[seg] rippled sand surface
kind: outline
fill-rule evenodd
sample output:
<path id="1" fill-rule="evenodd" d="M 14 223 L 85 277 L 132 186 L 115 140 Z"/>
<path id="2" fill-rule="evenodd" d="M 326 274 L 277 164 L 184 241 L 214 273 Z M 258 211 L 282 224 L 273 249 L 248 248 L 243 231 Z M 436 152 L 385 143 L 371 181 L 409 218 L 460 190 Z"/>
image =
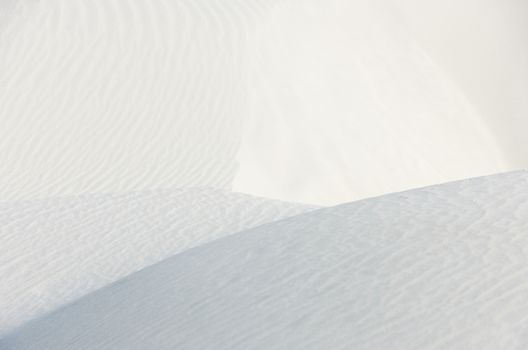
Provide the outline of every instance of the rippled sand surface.
<path id="1" fill-rule="evenodd" d="M 528 47 L 527 6 L 523 0 L 353 0 L 0 0 L 0 350 L 52 349 L 526 349 L 528 342 L 525 313 L 528 297 L 526 258 L 528 223 L 528 172 L 503 173 L 528 166 Z"/>
<path id="2" fill-rule="evenodd" d="M 125 194 L 91 195 L 28 201 L 0 203 L 0 311 L 0 335 L 26 321 L 58 308 L 78 298 L 134 272 L 191 248 L 245 229 L 307 211 L 314 207 L 276 201 L 211 189 L 189 189 L 142 191 Z"/>
<path id="3" fill-rule="evenodd" d="M 526 309 L 528 305 L 528 172 L 516 172 L 424 188 L 313 211 L 232 235 L 184 252 L 151 267 L 133 274 L 41 319 L 27 324 L 3 340 L 4 349 L 149 349 L 429 349 L 524 349 L 527 345 Z"/>

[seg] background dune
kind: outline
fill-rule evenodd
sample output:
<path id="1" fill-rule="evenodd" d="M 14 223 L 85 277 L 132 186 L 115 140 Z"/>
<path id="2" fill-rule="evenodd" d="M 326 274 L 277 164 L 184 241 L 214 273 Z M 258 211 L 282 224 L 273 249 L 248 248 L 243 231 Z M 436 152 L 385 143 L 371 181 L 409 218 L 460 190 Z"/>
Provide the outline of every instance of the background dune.
<path id="1" fill-rule="evenodd" d="M 12 16 L 1 38 L 0 101 L 1 198 L 5 200 L 91 192 L 109 192 L 135 190 L 153 187 L 211 186 L 228 189 L 233 178 L 243 116 L 247 108 L 244 53 L 247 9 L 243 2 L 222 3 L 199 1 L 129 1 L 43 0 L 21 8 L 19 16 Z"/>
<path id="2" fill-rule="evenodd" d="M 300 0 L 245 1 L 131 0 L 26 0 L 0 2 L 0 173 L 0 200 L 8 200 L 83 193 L 124 191 L 165 187 L 212 186 L 294 201 L 331 204 L 439 182 L 519 168 L 528 165 L 525 136 L 528 105 L 526 5 L 520 0 L 495 1 L 441 2 L 405 0 L 344 1 Z"/>
<path id="3" fill-rule="evenodd" d="M 441 67 L 437 65 L 418 43 L 397 8 L 387 1 L 314 1 L 286 2 L 274 8 L 267 23 L 262 25 L 255 40 L 255 87 L 253 91 L 252 114 L 239 155 L 240 168 L 234 183 L 234 189 L 244 192 L 254 192 L 270 197 L 285 198 L 314 203 L 335 203 L 464 177 L 497 172 L 508 166 L 500 144 L 476 109 Z"/>
<path id="4" fill-rule="evenodd" d="M 528 128 L 528 64 L 528 2 L 521 0 L 498 1 L 494 0 L 443 1 L 397 0 L 408 27 L 415 35 L 419 43 L 428 53 L 456 83 L 489 126 L 504 151 L 504 155 L 513 167 L 526 167 L 528 163 L 528 150 L 525 132 Z"/>

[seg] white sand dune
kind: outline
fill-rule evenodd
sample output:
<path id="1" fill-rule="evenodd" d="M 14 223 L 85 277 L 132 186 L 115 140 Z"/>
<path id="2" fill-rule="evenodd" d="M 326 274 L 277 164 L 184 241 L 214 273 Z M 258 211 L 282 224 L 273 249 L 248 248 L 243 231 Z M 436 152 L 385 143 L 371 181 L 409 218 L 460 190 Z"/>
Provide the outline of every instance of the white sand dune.
<path id="1" fill-rule="evenodd" d="M 47 316 L 29 323 L 2 339 L 2 349 L 301 349 L 525 349 L 527 345 L 528 270 L 527 265 L 528 236 L 528 172 L 516 172 L 452 183 L 394 194 L 315 211 L 265 225 L 189 250 L 121 280 Z"/>
<path id="2" fill-rule="evenodd" d="M 13 15 L 15 15 L 15 11 L 17 8 L 17 1 L 15 0 L 4 0 L 0 2 L 0 32 L 7 26 L 8 22 Z"/>
<path id="3" fill-rule="evenodd" d="M 520 171 L 387 195 L 358 202 L 352 200 L 528 166 L 528 45 L 527 6 L 524 0 L 447 0 L 442 2 L 407 0 L 0 0 L 0 350 L 23 349 L 470 349 L 524 349 L 528 344 L 526 326 L 527 284 L 528 174 Z M 349 204 L 318 210 L 300 202 L 320 205 Z"/>
<path id="4" fill-rule="evenodd" d="M 0 203 L 0 335 L 29 320 L 59 307 L 140 269 L 191 248 L 260 224 L 290 216 L 312 209 L 312 207 L 269 200 L 238 194 L 209 189 L 180 189 L 176 190 L 143 191 L 122 195 L 97 195 L 30 201 Z"/>
<path id="5" fill-rule="evenodd" d="M 442 68 L 457 85 L 476 108 L 482 118 L 489 126 L 512 167 L 522 168 L 528 165 L 528 150 L 525 132 L 528 128 L 528 64 L 528 2 L 524 0 L 463 0 L 426 1 L 420 0 L 395 0 L 410 30 L 414 33 L 418 43 Z"/>
<path id="6" fill-rule="evenodd" d="M 239 154 L 240 167 L 233 186 L 237 191 L 255 193 L 268 197 L 289 199 L 303 202 L 331 204 L 473 176 L 499 172 L 507 167 L 499 144 L 480 115 L 446 73 L 429 56 L 418 43 L 399 10 L 388 1 L 285 1 L 270 12 L 270 20 L 260 26 L 255 41 L 255 59 L 258 69 L 254 69 L 254 84 L 251 116 Z"/>
<path id="7" fill-rule="evenodd" d="M 8 200 L 93 192 L 120 192 L 150 188 L 168 188 L 194 186 L 230 187 L 236 167 L 235 159 L 241 132 L 242 119 L 247 110 L 244 50 L 247 41 L 243 39 L 252 9 L 245 1 L 229 1 L 228 5 L 215 1 L 43 0 L 38 2 L 22 1 L 17 15 L 11 17 L 0 38 L 0 164 L 0 199 Z"/>
<path id="8" fill-rule="evenodd" d="M 459 65 L 446 64 L 447 53 L 461 51 L 443 43 L 438 26 L 422 24 L 435 16 L 409 0 L 302 0 L 126 0 L 25 0 L 1 2 L 0 62 L 0 201 L 74 194 L 195 186 L 210 186 L 299 202 L 329 204 L 456 179 L 504 171 L 528 164 L 528 156 L 522 157 L 526 144 L 521 137 L 528 106 L 522 41 L 516 40 L 518 51 L 499 50 L 513 45 L 499 44 L 523 27 L 497 25 L 497 35 L 488 37 L 495 58 L 473 64 L 474 75 L 460 74 L 474 56 L 450 55 Z M 488 12 L 498 13 L 492 19 L 507 22 L 519 1 L 507 0 L 490 8 L 460 5 L 480 26 L 489 19 Z M 497 72 L 483 85 L 478 78 L 508 62 L 508 79 L 513 85 L 503 88 Z M 436 47 L 423 38 L 420 32 L 435 33 Z M 480 32 L 476 29 L 463 35 L 468 43 Z M 497 86 L 482 91 L 479 86 Z"/>

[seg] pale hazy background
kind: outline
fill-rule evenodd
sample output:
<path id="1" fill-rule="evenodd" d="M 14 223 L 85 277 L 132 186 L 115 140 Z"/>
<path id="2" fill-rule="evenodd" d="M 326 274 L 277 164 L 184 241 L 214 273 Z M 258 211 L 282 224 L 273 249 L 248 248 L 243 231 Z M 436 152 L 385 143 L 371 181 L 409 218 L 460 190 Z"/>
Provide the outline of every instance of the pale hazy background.
<path id="1" fill-rule="evenodd" d="M 458 1 L 454 0 L 438 1 L 397 0 L 402 6 L 402 10 L 409 20 L 408 24 L 431 57 L 446 71 L 462 90 L 488 124 L 501 145 L 512 167 L 528 167 L 527 131 L 528 125 L 528 2 L 521 0 L 472 0 Z"/>

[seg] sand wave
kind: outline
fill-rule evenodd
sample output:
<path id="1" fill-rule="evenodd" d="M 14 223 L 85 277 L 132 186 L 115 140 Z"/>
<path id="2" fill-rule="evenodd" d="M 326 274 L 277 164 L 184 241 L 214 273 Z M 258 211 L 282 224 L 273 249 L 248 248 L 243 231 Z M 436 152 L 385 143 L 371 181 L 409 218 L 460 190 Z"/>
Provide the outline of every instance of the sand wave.
<path id="1" fill-rule="evenodd" d="M 177 189 L 173 190 L 141 191 L 125 194 L 93 195 L 46 199 L 42 200 L 0 203 L 0 311 L 0 334 L 5 332 L 31 319 L 53 310 L 138 270 L 186 250 L 254 226 L 311 210 L 311 207 L 269 200 L 211 189 Z"/>
<path id="2" fill-rule="evenodd" d="M 525 324 L 528 286 L 526 268 L 528 244 L 528 172 L 517 172 L 453 183 L 410 191 L 318 210 L 266 225 L 201 246 L 132 275 L 46 317 L 27 324 L 2 340 L 5 349 L 70 349 L 73 343 L 78 349 L 175 349 L 425 349 L 525 349 L 527 344 Z"/>

